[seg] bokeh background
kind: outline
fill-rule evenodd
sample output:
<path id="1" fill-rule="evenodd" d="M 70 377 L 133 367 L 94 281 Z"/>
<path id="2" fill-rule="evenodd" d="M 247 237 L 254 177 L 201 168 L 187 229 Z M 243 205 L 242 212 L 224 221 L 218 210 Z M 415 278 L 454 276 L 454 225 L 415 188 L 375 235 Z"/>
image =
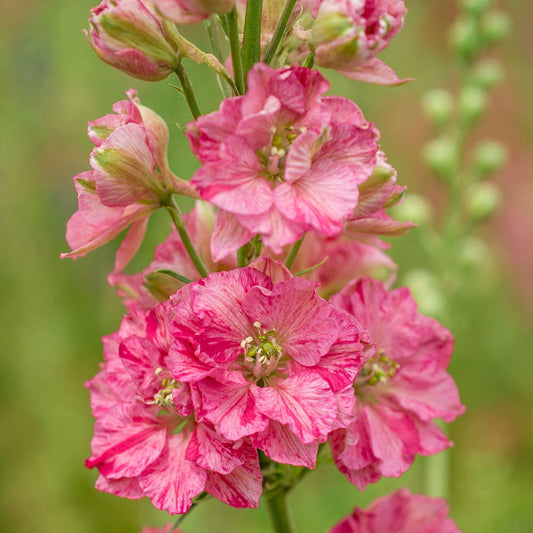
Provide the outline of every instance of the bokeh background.
<path id="1" fill-rule="evenodd" d="M 111 106 L 130 87 L 137 87 L 143 103 L 157 110 L 168 122 L 171 130 L 170 165 L 179 176 L 190 177 L 197 165 L 179 128 L 191 118 L 180 95 L 166 81 L 156 84 L 136 81 L 98 61 L 80 34 L 94 0 L 26 0 L 19 2 L 0 0 L 0 333 L 1 359 L 0 388 L 0 531 L 42 533 L 136 532 L 144 524 L 161 525 L 169 521 L 165 513 L 154 510 L 148 501 L 126 501 L 93 489 L 96 473 L 85 469 L 93 423 L 84 382 L 95 374 L 101 357 L 100 336 L 116 331 L 124 309 L 105 279 L 112 267 L 116 242 L 75 262 L 59 260 L 59 252 L 68 250 L 63 236 L 66 222 L 77 206 L 71 176 L 87 169 L 90 146 L 84 123 L 110 112 Z M 512 17 L 512 34 L 490 54 L 504 62 L 506 80 L 491 94 L 490 111 L 473 138 L 494 137 L 507 145 L 510 162 L 497 181 L 503 200 L 500 212 L 476 232 L 483 242 L 472 283 L 446 303 L 446 323 L 458 338 L 451 368 L 468 411 L 449 428 L 455 444 L 451 457 L 451 513 L 462 530 L 472 533 L 528 533 L 533 531 L 532 317 L 533 313 L 533 186 L 530 176 L 533 132 L 531 102 L 533 43 L 533 3 L 521 0 L 500 1 L 499 6 Z M 457 88 L 457 70 L 447 46 L 447 31 L 456 14 L 456 1 L 410 0 L 406 26 L 383 56 L 401 76 L 414 76 L 417 81 L 395 89 L 356 84 L 332 75 L 332 92 L 353 98 L 382 131 L 382 144 L 391 163 L 398 169 L 400 182 L 432 201 L 438 217 L 443 192 L 421 161 L 422 145 L 435 134 L 420 112 L 421 94 L 433 87 Z M 330 466 L 312 474 L 290 495 L 290 503 L 297 531 L 322 532 L 358 506 L 401 485 L 422 492 L 424 459 L 417 459 L 414 466 L 401 480 L 384 480 L 361 494 Z M 211 500 L 192 513 L 183 524 L 186 531 L 270 531 L 266 510 L 238 511 Z M 417 246 L 417 239 L 410 235 L 394 241 L 391 253 L 400 266 L 400 281 L 411 269 L 427 269 L 427 258 Z M 190 65 L 202 111 L 214 110 L 219 104 L 214 79 L 206 68 Z M 150 236 L 131 268 L 134 272 L 147 264 L 154 247 L 168 230 L 167 219 L 156 216 L 150 227 Z M 202 26 L 186 30 L 195 39 L 204 39 Z"/>

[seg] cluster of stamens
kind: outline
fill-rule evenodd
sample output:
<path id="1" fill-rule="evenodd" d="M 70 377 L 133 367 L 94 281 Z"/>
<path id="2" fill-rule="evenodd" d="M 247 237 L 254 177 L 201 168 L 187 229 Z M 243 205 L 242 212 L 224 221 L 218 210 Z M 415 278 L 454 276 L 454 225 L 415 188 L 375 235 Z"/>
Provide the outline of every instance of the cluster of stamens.
<path id="1" fill-rule="evenodd" d="M 380 350 L 376 355 L 369 359 L 369 360 L 359 374 L 358 380 L 364 381 L 366 385 L 374 386 L 380 383 L 382 384 L 386 383 L 394 376 L 400 365 L 386 356 L 384 350 Z"/>
<path id="2" fill-rule="evenodd" d="M 173 390 L 180 388 L 180 384 L 177 380 L 173 379 L 163 378 L 161 385 L 161 389 L 154 395 L 154 403 L 161 407 L 174 407 L 172 396 Z M 155 371 L 156 376 L 159 376 L 163 371 L 162 367 L 157 367 Z"/>
<path id="3" fill-rule="evenodd" d="M 271 129 L 272 139 L 270 145 L 270 149 L 267 147 L 265 152 L 261 152 L 259 156 L 267 172 L 267 176 L 273 183 L 284 180 L 283 176 L 286 157 L 291 145 L 300 133 L 305 133 L 308 129 L 304 126 L 297 129 L 291 125 L 283 127 L 281 132 L 273 125 Z"/>
<path id="4" fill-rule="evenodd" d="M 262 377 L 269 374 L 275 369 L 282 354 L 282 348 L 277 343 L 274 329 L 265 330 L 257 320 L 253 325 L 256 332 L 255 337 L 249 336 L 240 343 L 243 351 L 245 366 L 257 377 Z"/>

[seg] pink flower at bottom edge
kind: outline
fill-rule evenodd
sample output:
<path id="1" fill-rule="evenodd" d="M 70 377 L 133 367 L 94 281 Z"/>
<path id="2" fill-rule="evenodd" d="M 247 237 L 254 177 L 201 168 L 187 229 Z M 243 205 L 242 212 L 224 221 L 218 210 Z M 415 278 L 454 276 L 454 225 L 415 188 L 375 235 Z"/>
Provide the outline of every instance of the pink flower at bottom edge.
<path id="1" fill-rule="evenodd" d="M 353 514 L 343 520 L 331 529 L 329 533 L 461 533 L 454 521 L 447 517 L 448 507 L 445 500 L 417 494 L 412 494 L 406 489 L 401 489 L 389 495 L 377 499 L 365 509 L 355 508 Z"/>

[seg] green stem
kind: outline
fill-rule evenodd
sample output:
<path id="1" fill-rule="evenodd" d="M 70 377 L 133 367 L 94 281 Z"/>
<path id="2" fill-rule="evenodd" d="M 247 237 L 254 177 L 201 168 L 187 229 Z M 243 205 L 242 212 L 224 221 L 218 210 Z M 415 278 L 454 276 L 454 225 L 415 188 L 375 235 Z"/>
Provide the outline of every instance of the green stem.
<path id="1" fill-rule="evenodd" d="M 247 266 L 247 262 L 248 248 L 248 244 L 245 244 L 245 245 L 238 249 L 237 256 L 237 264 L 239 268 L 241 268 Z"/>
<path id="2" fill-rule="evenodd" d="M 254 64 L 260 61 L 260 44 L 262 8 L 263 0 L 248 0 L 247 5 L 245 21 L 242 56 L 243 66 L 243 75 L 244 85 L 246 85 L 247 74 Z"/>
<path id="3" fill-rule="evenodd" d="M 184 93 L 185 99 L 189 108 L 194 119 L 197 119 L 201 114 L 189 77 L 185 69 L 180 61 L 178 61 L 175 72 L 178 77 Z"/>
<path id="4" fill-rule="evenodd" d="M 305 236 L 304 234 L 298 241 L 297 240 L 294 244 L 285 263 L 287 268 L 290 269 L 292 266 L 294 262 L 299 250 Z"/>
<path id="5" fill-rule="evenodd" d="M 217 31 L 212 19 L 205 19 L 205 25 L 211 49 L 217 60 L 223 63 L 224 61 L 218 37 Z"/>
<path id="6" fill-rule="evenodd" d="M 206 268 L 197 253 L 195 249 L 182 219 L 180 210 L 174 199 L 171 199 L 165 207 L 169 213 L 185 247 L 188 254 L 201 277 L 206 277 L 208 273 Z"/>
<path id="7" fill-rule="evenodd" d="M 237 23 L 237 13 L 234 7 L 226 16 L 232 61 L 234 80 L 239 94 L 244 94 L 244 84 L 242 60 Z"/>
<path id="8" fill-rule="evenodd" d="M 269 65 L 275 55 L 286 30 L 287 24 L 296 4 L 296 0 L 288 0 L 285 6 L 281 16 L 277 24 L 271 41 L 266 50 L 263 58 L 263 62 Z"/>
<path id="9" fill-rule="evenodd" d="M 293 529 L 289 517 L 286 498 L 287 494 L 285 490 L 280 490 L 280 491 L 272 495 L 267 501 L 268 508 L 273 527 L 276 533 L 292 533 Z"/>
<path id="10" fill-rule="evenodd" d="M 305 59 L 303 63 L 303 66 L 311 69 L 314 65 L 314 54 L 311 52 L 310 52 Z"/>

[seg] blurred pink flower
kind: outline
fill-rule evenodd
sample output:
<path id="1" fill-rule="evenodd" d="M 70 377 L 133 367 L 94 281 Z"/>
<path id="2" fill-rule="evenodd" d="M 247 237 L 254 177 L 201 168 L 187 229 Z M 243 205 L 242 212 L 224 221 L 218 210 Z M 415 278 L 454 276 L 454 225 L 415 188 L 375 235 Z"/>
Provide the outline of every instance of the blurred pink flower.
<path id="1" fill-rule="evenodd" d="M 298 66 L 275 70 L 263 64 L 256 64 L 249 74 L 247 95 L 224 100 L 219 111 L 202 117 L 188 126 L 188 134 L 193 150 L 203 165 L 191 180 L 204 198 L 221 208 L 212 240 L 213 258 L 218 260 L 241 246 L 256 234 L 261 235 L 264 244 L 279 254 L 283 246 L 294 242 L 311 228 L 322 235 L 333 236 L 341 233 L 345 219 L 351 215 L 358 202 L 358 186 L 371 175 L 376 163 L 377 133 L 373 125 L 367 122 L 356 104 L 339 97 L 320 97 L 328 88 L 328 82 L 317 72 Z"/>
<path id="2" fill-rule="evenodd" d="M 397 34 L 403 25 L 403 18 L 407 10 L 402 0 L 311 0 L 311 12 L 316 19 L 311 28 L 308 45 L 314 54 L 316 64 L 321 67 L 335 69 L 345 76 L 356 80 L 389 85 L 394 85 L 408 81 L 399 79 L 393 70 L 374 56 L 388 46 L 392 38 Z"/>
<path id="3" fill-rule="evenodd" d="M 178 61 L 177 46 L 172 37 L 173 30 L 171 21 L 166 20 L 155 10 L 150 1 L 140 0 L 103 0 L 99 5 L 91 10 L 91 16 L 89 20 L 91 26 L 90 33 L 84 31 L 86 38 L 100 59 L 114 67 L 138 79 L 150 81 L 158 81 L 165 78 L 174 71 Z"/>
<path id="4" fill-rule="evenodd" d="M 416 305 L 407 288 L 397 289 L 388 293 L 379 281 L 365 279 L 351 284 L 330 300 L 332 304 L 353 314 L 368 332 L 376 350 L 355 381 L 356 404 L 354 421 L 348 428 L 335 431 L 329 439 L 333 455 L 338 468 L 359 490 L 364 490 L 367 484 L 375 482 L 382 476 L 399 477 L 410 467 L 416 454 L 429 455 L 439 452 L 452 444 L 433 420 L 440 417 L 449 423 L 463 412 L 455 383 L 446 370 L 453 348 L 453 336 L 435 320 L 418 314 Z"/>
<path id="5" fill-rule="evenodd" d="M 355 508 L 353 514 L 343 520 L 330 530 L 330 533 L 460 533 L 454 521 L 447 517 L 448 507 L 445 500 L 424 495 L 412 494 L 406 489 L 401 489 L 389 495 L 376 499 L 366 510 Z"/>
<path id="6" fill-rule="evenodd" d="M 184 287 L 171 300 L 175 314 L 173 325 L 174 343 L 169 354 L 169 366 L 175 378 L 190 385 L 198 419 L 210 422 L 223 437 L 232 440 L 248 437 L 273 460 L 284 463 L 314 467 L 318 443 L 324 442 L 332 429 L 346 426 L 352 419 L 343 415 L 353 409 L 353 382 L 364 359 L 357 322 L 346 313 L 335 309 L 315 293 L 315 284 L 300 278 L 292 278 L 288 272 L 271 260 L 262 258 L 252 267 L 211 274 L 207 278 Z M 262 273 L 258 269 L 272 274 L 277 281 Z"/>
<path id="7" fill-rule="evenodd" d="M 146 107 L 140 104 L 135 90 L 127 91 L 128 99 L 113 105 L 114 113 L 88 123 L 88 135 L 95 145 L 90 158 L 92 170 L 73 177 L 78 195 L 78 210 L 67 223 L 67 241 L 73 251 L 60 256 L 75 258 L 80 257 L 110 241 L 131 224 L 131 229 L 117 252 L 115 270 L 122 270 L 134 255 L 143 239 L 149 215 L 167 202 L 173 192 L 196 197 L 194 189 L 187 183 L 174 176 L 168 166 L 166 154 L 168 143 L 168 129 L 163 119 Z"/>

